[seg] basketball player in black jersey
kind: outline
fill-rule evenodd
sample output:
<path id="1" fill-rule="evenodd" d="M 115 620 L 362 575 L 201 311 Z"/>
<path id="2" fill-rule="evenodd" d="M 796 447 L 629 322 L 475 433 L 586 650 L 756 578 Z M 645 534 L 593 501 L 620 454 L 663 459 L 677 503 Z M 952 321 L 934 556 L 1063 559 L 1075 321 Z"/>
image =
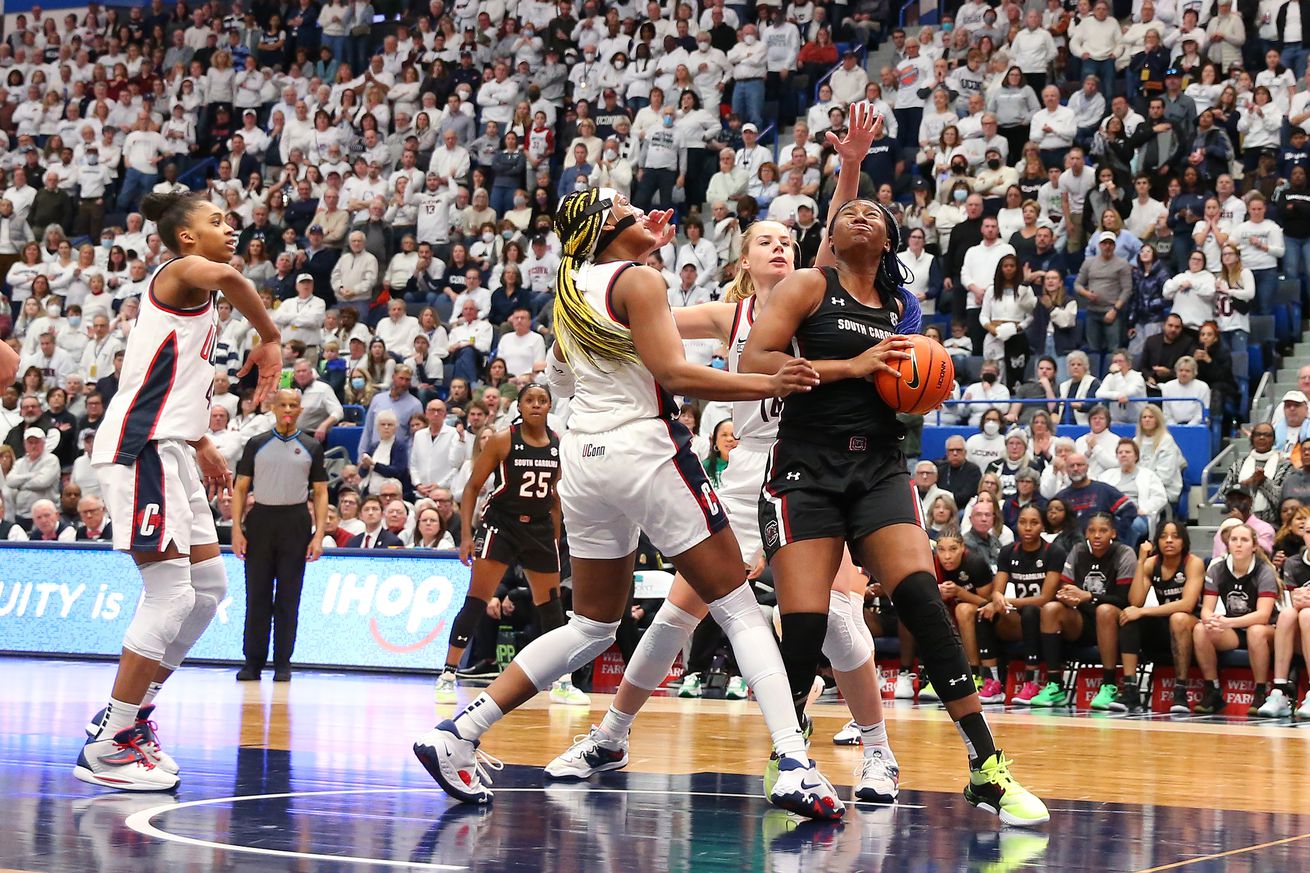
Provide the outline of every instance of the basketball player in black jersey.
<path id="1" fill-rule="evenodd" d="M 971 772 L 965 794 L 970 803 L 996 814 L 1008 825 L 1038 825 L 1050 819 L 1044 804 L 1010 777 L 1008 759 L 994 746 L 959 638 L 938 591 L 932 552 L 901 448 L 904 431 L 893 411 L 879 396 L 870 378 L 877 371 L 895 372 L 887 362 L 908 358 L 909 341 L 896 333 L 906 312 L 903 271 L 895 256 L 901 233 L 892 216 L 876 202 L 856 199 L 838 209 L 829 227 L 829 240 L 838 261 L 835 268 L 799 270 L 779 284 L 755 324 L 740 361 L 744 372 L 772 372 L 797 349 L 819 373 L 820 385 L 808 393 L 792 395 L 785 403 L 760 505 L 763 540 L 771 562 L 782 616 L 782 651 L 794 697 L 803 702 L 815 674 L 826 629 L 829 581 L 837 571 L 844 544 L 890 595 L 900 618 L 921 647 L 923 666 L 969 750 Z"/>
<path id="2" fill-rule="evenodd" d="M 545 633 L 566 623 L 559 597 L 559 553 L 560 511 L 556 488 L 560 473 L 559 440 L 545 424 L 552 402 L 548 388 L 533 383 L 523 390 L 517 399 L 521 422 L 492 436 L 477 458 L 461 501 L 461 561 L 474 567 L 468 595 L 452 626 L 447 659 L 436 689 L 437 703 L 456 703 L 456 668 L 496 588 L 511 564 L 521 565 L 531 588 L 540 632 Z M 472 531 L 480 492 L 491 475 L 495 484 L 481 517 L 476 537 Z M 551 691 L 552 699 L 578 692 L 570 685 L 562 688 L 559 682 Z"/>

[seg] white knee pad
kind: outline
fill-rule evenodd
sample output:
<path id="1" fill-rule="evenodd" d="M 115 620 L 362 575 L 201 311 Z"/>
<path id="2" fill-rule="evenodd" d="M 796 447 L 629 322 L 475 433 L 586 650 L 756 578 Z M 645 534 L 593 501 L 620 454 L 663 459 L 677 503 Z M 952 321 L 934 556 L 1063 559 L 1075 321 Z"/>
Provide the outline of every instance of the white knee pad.
<path id="1" fill-rule="evenodd" d="M 845 673 L 853 672 L 863 666 L 872 655 L 872 650 L 858 630 L 852 618 L 850 601 L 845 593 L 833 591 L 830 596 L 827 630 L 822 649 L 824 656 L 828 658 L 834 671 Z"/>
<path id="2" fill-rule="evenodd" d="M 538 690 L 543 690 L 563 675 L 567 674 L 602 654 L 614 640 L 620 622 L 605 623 L 592 620 L 575 613 L 566 625 L 537 638 L 516 657 L 515 661 Z"/>
<path id="3" fill-rule="evenodd" d="M 875 642 L 867 623 L 864 618 L 864 595 L 857 593 L 847 593 L 849 604 L 851 619 L 854 623 L 856 628 L 867 644 L 872 652 L 876 652 Z"/>
<path id="4" fill-rule="evenodd" d="M 188 653 L 211 623 L 220 604 L 226 596 L 228 582 L 222 557 L 215 557 L 192 565 L 190 569 L 192 587 L 195 592 L 195 601 L 191 611 L 179 630 L 174 640 L 166 648 L 160 665 L 174 671 L 178 669 Z"/>
<path id="5" fill-rule="evenodd" d="M 625 680 L 637 687 L 650 691 L 659 687 L 667 677 L 669 669 L 678 652 L 682 650 L 701 621 L 666 599 L 657 612 L 651 625 L 643 636 L 633 657 L 624 674 Z"/>
<path id="6" fill-rule="evenodd" d="M 729 639 L 743 679 L 754 689 L 759 682 L 773 675 L 786 675 L 773 633 L 752 592 L 748 583 L 743 582 L 737 589 L 709 605 L 711 614 Z"/>
<path id="7" fill-rule="evenodd" d="M 194 606 L 196 593 L 191 584 L 189 558 L 183 557 L 144 564 L 139 567 L 143 582 L 143 598 L 124 636 L 124 648 L 152 661 L 161 661 L 168 645 L 173 642 Z"/>

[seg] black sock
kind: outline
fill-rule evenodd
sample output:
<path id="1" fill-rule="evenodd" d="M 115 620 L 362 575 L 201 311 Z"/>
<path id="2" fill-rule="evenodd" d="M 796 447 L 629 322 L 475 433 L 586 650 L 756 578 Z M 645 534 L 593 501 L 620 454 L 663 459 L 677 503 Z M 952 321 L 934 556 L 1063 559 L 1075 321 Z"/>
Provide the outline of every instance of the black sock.
<path id="1" fill-rule="evenodd" d="M 443 669 L 443 673 L 454 673 L 458 670 L 458 665 L 454 664 L 446 663 Z"/>
<path id="2" fill-rule="evenodd" d="M 976 712 L 963 716 L 956 724 L 969 752 L 971 767 L 976 767 L 978 763 L 987 759 L 996 752 L 993 736 L 982 713 Z"/>
<path id="3" fill-rule="evenodd" d="M 828 614 L 801 613 L 785 614 L 781 617 L 782 637 L 780 648 L 798 718 L 802 715 L 810 693 L 822 653 L 822 646 L 826 633 Z"/>
<path id="4" fill-rule="evenodd" d="M 1063 677 L 1064 667 L 1062 647 L 1063 643 L 1061 633 L 1041 633 L 1041 641 L 1043 656 L 1047 666 L 1048 676 L 1048 681 L 1056 682 L 1060 687 L 1064 688 L 1064 681 Z"/>
<path id="5" fill-rule="evenodd" d="M 1205 690 L 1210 691 L 1218 691 L 1218 680 L 1211 680 L 1205 679 L 1204 684 Z"/>
<path id="6" fill-rule="evenodd" d="M 1118 672 L 1117 667 L 1103 667 L 1103 684 L 1110 685 L 1117 685 Z"/>
<path id="7" fill-rule="evenodd" d="M 1278 682 L 1274 683 L 1275 689 L 1283 692 L 1287 697 L 1292 698 L 1294 690 L 1291 681 L 1285 681 L 1283 682 Z"/>
<path id="8" fill-rule="evenodd" d="M 971 665 L 971 675 L 975 678 L 979 678 L 982 674 L 982 667 L 978 665 Z"/>

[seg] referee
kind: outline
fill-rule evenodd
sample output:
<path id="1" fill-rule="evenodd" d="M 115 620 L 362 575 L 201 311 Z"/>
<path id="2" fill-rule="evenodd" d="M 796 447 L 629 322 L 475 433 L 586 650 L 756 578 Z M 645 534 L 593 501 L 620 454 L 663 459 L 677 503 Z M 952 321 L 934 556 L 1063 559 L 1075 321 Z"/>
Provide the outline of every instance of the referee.
<path id="1" fill-rule="evenodd" d="M 232 545 L 235 556 L 246 560 L 246 613 L 243 648 L 245 663 L 237 675 L 238 681 L 257 681 L 267 661 L 270 631 L 276 617 L 273 644 L 274 681 L 289 681 L 306 562 L 320 558 L 328 505 L 327 481 L 322 444 L 296 427 L 303 408 L 298 391 L 282 390 L 277 393 L 272 406 L 276 429 L 250 439 L 238 464 L 232 504 Z M 305 501 L 311 487 L 314 511 L 312 520 Z M 252 505 L 241 529 L 247 501 L 253 499 Z"/>

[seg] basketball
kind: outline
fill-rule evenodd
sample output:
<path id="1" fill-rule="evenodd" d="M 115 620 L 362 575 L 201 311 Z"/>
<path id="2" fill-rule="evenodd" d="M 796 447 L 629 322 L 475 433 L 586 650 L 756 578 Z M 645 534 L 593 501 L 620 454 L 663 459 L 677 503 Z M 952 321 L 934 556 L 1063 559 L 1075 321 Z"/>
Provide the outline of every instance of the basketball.
<path id="1" fill-rule="evenodd" d="M 913 345 L 910 358 L 891 362 L 890 366 L 902 374 L 899 379 L 883 370 L 874 375 L 875 386 L 882 400 L 898 413 L 925 414 L 950 397 L 954 384 L 955 373 L 951 357 L 942 345 L 924 335 L 910 335 Z"/>

